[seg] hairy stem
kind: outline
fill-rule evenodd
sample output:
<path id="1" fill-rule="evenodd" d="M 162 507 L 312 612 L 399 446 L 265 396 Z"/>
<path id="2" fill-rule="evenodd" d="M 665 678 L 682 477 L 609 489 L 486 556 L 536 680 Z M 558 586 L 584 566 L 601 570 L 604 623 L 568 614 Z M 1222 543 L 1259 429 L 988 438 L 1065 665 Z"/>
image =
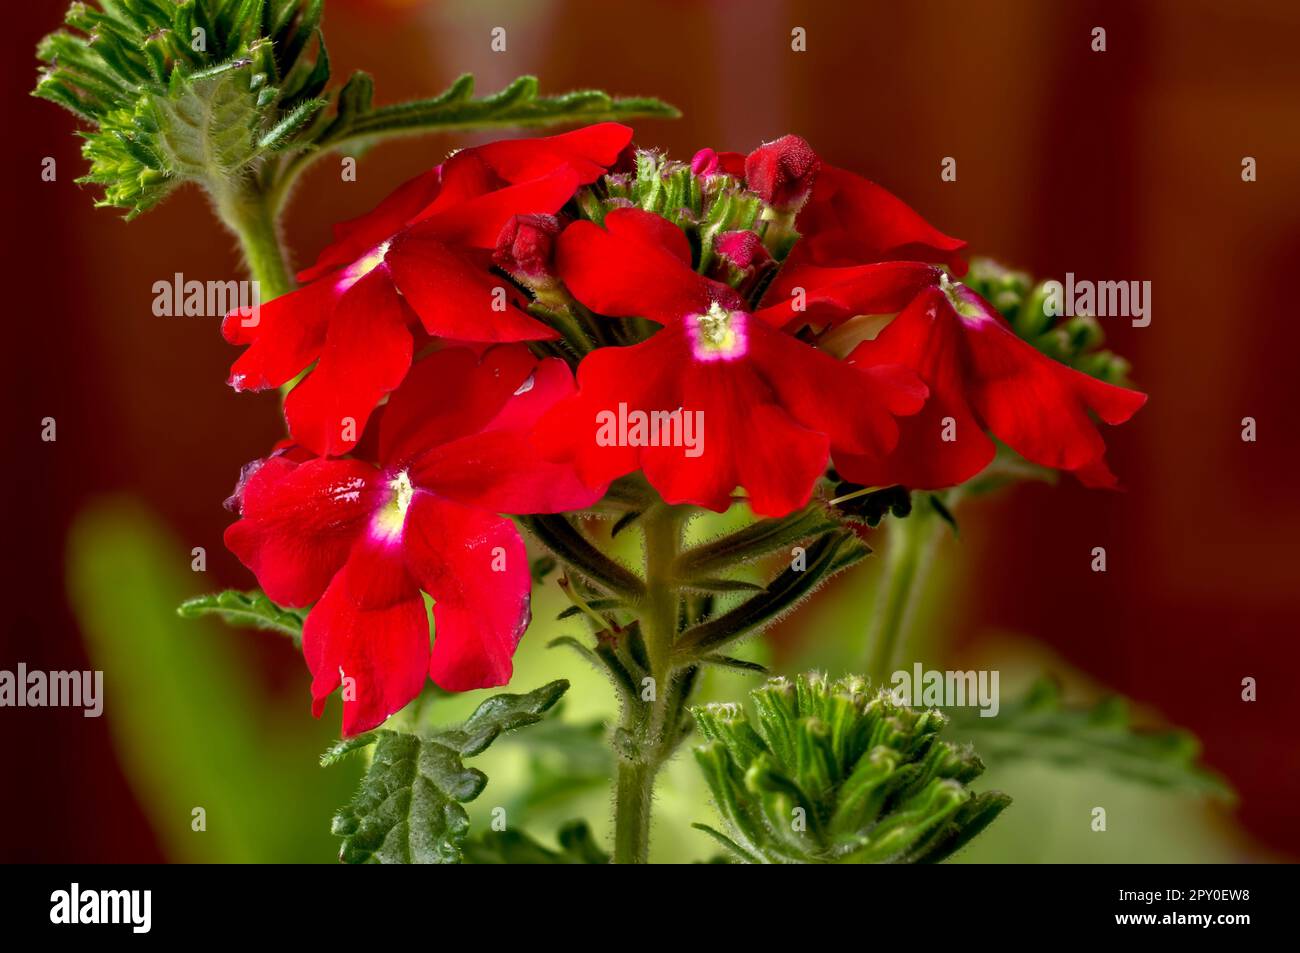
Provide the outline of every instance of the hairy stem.
<path id="1" fill-rule="evenodd" d="M 927 579 L 935 550 L 946 525 L 927 498 L 918 498 L 911 516 L 891 523 L 885 564 L 877 591 L 876 604 L 868 632 L 869 661 L 867 671 L 874 685 L 881 686 L 887 682 L 906 639 L 917 601 Z"/>
<path id="2" fill-rule="evenodd" d="M 671 572 L 681 547 L 681 510 L 658 504 L 642 518 L 645 541 L 645 572 L 646 590 L 641 607 L 641 629 L 651 672 L 650 701 L 643 690 L 640 703 L 631 699 L 626 703 L 620 730 L 630 739 L 630 750 L 620 751 L 614 801 L 614 864 L 648 863 L 650 821 L 653 787 L 660 768 L 672 750 L 677 733 L 676 716 L 679 706 L 669 704 L 672 685 L 672 651 L 677 632 L 679 591 Z"/>
<path id="3" fill-rule="evenodd" d="M 295 284 L 289 269 L 279 235 L 278 218 L 266 196 L 250 182 L 217 183 L 211 189 L 217 212 L 222 221 L 239 240 L 250 275 L 259 286 L 259 300 L 267 301 L 294 290 Z"/>

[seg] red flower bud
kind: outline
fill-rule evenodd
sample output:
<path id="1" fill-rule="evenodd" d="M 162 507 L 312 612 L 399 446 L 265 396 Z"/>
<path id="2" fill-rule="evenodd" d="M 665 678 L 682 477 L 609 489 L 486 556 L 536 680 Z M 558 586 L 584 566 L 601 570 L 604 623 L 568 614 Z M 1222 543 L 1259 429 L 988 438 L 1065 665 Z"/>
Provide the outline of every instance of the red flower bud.
<path id="1" fill-rule="evenodd" d="M 694 175 L 701 176 L 713 175 L 719 170 L 720 160 L 716 151 L 710 148 L 705 148 L 698 151 L 694 156 L 691 162 L 691 170 Z"/>
<path id="2" fill-rule="evenodd" d="M 771 258 L 758 233 L 751 231 L 733 231 L 722 234 L 716 241 L 715 248 L 720 257 L 728 263 L 743 271 L 763 264 Z"/>
<path id="3" fill-rule="evenodd" d="M 499 236 L 493 255 L 494 263 L 510 274 L 529 279 L 540 279 L 552 277 L 553 272 L 553 254 L 555 238 L 561 230 L 561 225 L 557 216 L 546 214 L 526 214 L 513 216 L 504 226 Z"/>
<path id="4" fill-rule="evenodd" d="M 779 209 L 796 209 L 808 198 L 814 180 L 821 167 L 821 161 L 805 140 L 795 135 L 787 135 L 775 141 L 764 144 L 749 154 L 744 167 L 748 188 L 760 195 L 767 204 Z"/>

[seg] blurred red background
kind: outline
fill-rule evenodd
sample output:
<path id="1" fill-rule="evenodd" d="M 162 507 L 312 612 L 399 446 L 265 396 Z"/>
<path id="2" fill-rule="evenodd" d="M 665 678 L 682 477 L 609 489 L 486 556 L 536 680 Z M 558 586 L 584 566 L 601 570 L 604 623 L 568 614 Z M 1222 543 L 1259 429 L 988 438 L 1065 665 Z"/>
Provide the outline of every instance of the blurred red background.
<path id="1" fill-rule="evenodd" d="M 658 95 L 682 108 L 683 119 L 642 123 L 637 140 L 686 158 L 703 145 L 742 151 L 789 131 L 804 135 L 827 160 L 876 178 L 974 250 L 1043 276 L 1151 280 L 1154 321 L 1145 330 L 1107 321 L 1111 345 L 1130 358 L 1150 404 L 1130 425 L 1110 434 L 1112 463 L 1129 489 L 1119 495 L 1028 485 L 982 509 L 963 546 L 978 585 L 953 623 L 968 644 L 995 626 L 1038 635 L 1079 668 L 1200 735 L 1209 761 L 1241 792 L 1240 820 L 1259 841 L 1285 853 L 1300 853 L 1297 677 L 1300 600 L 1294 542 L 1300 535 L 1295 359 L 1300 328 L 1289 316 L 1293 264 L 1300 249 L 1300 59 L 1295 56 L 1300 6 L 1287 2 L 1042 3 L 1029 0 L 841 4 L 780 2 L 329 2 L 325 25 L 336 76 L 361 66 L 374 73 L 381 102 L 435 93 L 462 72 L 475 71 L 485 92 L 522 73 L 537 73 L 546 92 L 594 85 L 618 93 Z M 84 170 L 71 116 L 26 95 L 35 80 L 34 46 L 61 19 L 63 0 L 7 9 L 5 255 L 9 262 L 5 642 L 0 667 L 85 668 L 79 633 L 63 594 L 63 539 L 78 507 L 101 492 L 124 489 L 149 501 L 189 545 L 206 545 L 213 582 L 244 587 L 252 582 L 219 543 L 228 515 L 221 507 L 242 463 L 263 453 L 279 433 L 274 396 L 237 396 L 222 384 L 232 355 L 211 319 L 153 317 L 151 284 L 178 271 L 198 280 L 235 275 L 236 249 L 191 189 L 130 225 L 70 181 Z M 0 717 L 8 768 L 0 816 L 32 820 L 8 825 L 2 854 L 24 860 L 157 860 L 163 856 L 114 759 L 104 721 L 5 709 Z M 344 183 L 328 160 L 305 179 L 286 221 L 297 264 L 311 260 L 334 222 L 363 212 L 398 183 L 469 140 L 439 136 L 383 146 L 361 161 L 358 182 Z M 267 678 L 301 684 L 306 715 L 306 672 L 267 649 Z M 1094 545 L 1108 548 L 1108 574 L 1087 571 Z M 507 27 L 508 51 L 490 52 L 489 29 Z M 41 418 L 58 419 L 58 443 L 39 441 Z M 1258 679 L 1259 701 L 1240 703 L 1242 677 Z M 58 182 L 40 181 L 42 157 L 57 158 Z M 1258 419 L 1258 442 L 1241 442 L 1242 417 Z M 957 158 L 957 182 L 939 180 L 942 157 Z M 1258 159 L 1258 182 L 1241 181 L 1242 157 Z M 792 27 L 807 29 L 807 53 L 790 51 Z M 1107 29 L 1107 52 L 1090 50 L 1094 26 Z"/>

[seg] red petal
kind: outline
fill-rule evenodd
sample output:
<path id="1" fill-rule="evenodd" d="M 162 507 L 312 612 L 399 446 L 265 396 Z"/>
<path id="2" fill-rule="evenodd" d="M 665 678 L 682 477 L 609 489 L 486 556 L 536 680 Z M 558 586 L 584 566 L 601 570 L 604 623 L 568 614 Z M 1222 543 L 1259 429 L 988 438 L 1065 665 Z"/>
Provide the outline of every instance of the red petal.
<path id="1" fill-rule="evenodd" d="M 677 380 L 681 370 L 673 365 L 679 356 L 681 345 L 666 328 L 646 341 L 630 347 L 604 347 L 591 352 L 580 363 L 577 373 L 578 393 L 560 403 L 540 419 L 534 432 L 533 442 L 548 459 L 574 463 L 581 481 L 593 486 L 601 485 L 637 469 L 641 458 L 640 448 L 619 445 L 601 445 L 597 443 L 598 413 L 617 410 L 620 401 L 632 409 L 672 410 L 682 405 Z"/>
<path id="2" fill-rule="evenodd" d="M 308 282 L 336 269 L 352 263 L 397 233 L 440 195 L 441 183 L 441 166 L 419 174 L 401 185 L 369 213 L 334 226 L 334 242 L 321 252 L 314 265 L 298 274 L 299 282 Z"/>
<path id="3" fill-rule="evenodd" d="M 892 439 L 892 413 L 919 406 L 923 389 L 912 379 L 910 388 L 893 380 L 873 391 L 852 368 L 752 319 L 747 324 L 749 354 L 730 360 L 698 361 L 683 322 L 671 323 L 645 342 L 632 347 L 599 349 L 586 357 L 578 369 L 579 393 L 542 419 L 535 439 L 550 455 L 574 461 L 586 482 L 607 481 L 639 467 L 669 503 L 694 503 L 716 510 L 726 509 L 737 484 L 748 490 L 753 510 L 763 515 L 781 515 L 805 503 L 826 463 L 829 431 L 851 441 Z M 691 457 L 684 446 L 602 446 L 597 443 L 601 413 L 618 414 L 620 403 L 630 412 L 704 412 L 702 452 Z"/>
<path id="4" fill-rule="evenodd" d="M 485 263 L 481 268 L 437 238 L 406 235 L 394 240 L 386 258 L 394 282 L 428 333 L 453 340 L 493 342 L 554 339 L 558 334 L 508 301 L 514 289 L 506 279 L 491 275 Z M 508 296 L 504 299 L 498 289 L 503 289 Z M 498 308 L 504 300 L 504 311 Z"/>
<path id="5" fill-rule="evenodd" d="M 575 222 L 560 235 L 556 255 L 557 271 L 574 296 L 594 311 L 611 316 L 643 316 L 664 324 L 707 308 L 710 300 L 709 283 L 690 269 L 690 249 L 684 234 L 660 216 L 637 209 L 616 209 L 606 216 L 604 229 L 588 221 Z"/>
<path id="6" fill-rule="evenodd" d="M 409 311 L 395 292 L 383 265 L 358 280 L 340 300 L 329 326 L 325 345 L 316 368 L 290 393 L 285 403 L 285 414 L 293 439 L 321 455 L 337 455 L 348 452 L 357 443 L 378 400 L 399 385 L 411 365 L 412 337 L 407 325 Z"/>
<path id="7" fill-rule="evenodd" d="M 380 460 L 390 468 L 405 467 L 432 448 L 480 431 L 497 416 L 515 391 L 527 380 L 538 361 L 523 345 L 505 345 L 491 348 L 481 358 L 469 348 L 450 348 L 432 354 L 416 363 L 401 386 L 385 407 L 380 429 Z"/>
<path id="8" fill-rule="evenodd" d="M 1106 447 L 1088 411 L 1093 411 L 1110 423 L 1123 423 L 1146 401 L 1144 394 L 1100 382 L 1050 359 L 1016 336 L 994 309 L 968 289 L 960 288 L 962 313 L 958 313 L 948 295 L 937 289 L 923 293 L 873 340 L 862 343 L 850 358 L 861 367 L 899 363 L 915 369 L 931 388 L 932 402 L 918 418 L 907 423 L 904 438 L 888 461 L 849 461 L 842 472 L 854 481 L 877 484 L 888 481 L 929 488 L 959 483 L 980 471 L 992 458 L 993 446 L 981 432 L 986 429 L 1028 460 L 1050 467 L 1080 471 L 1080 478 L 1106 485 L 1111 479 L 1101 460 Z M 942 442 L 943 417 L 955 419 L 957 441 Z"/>
<path id="9" fill-rule="evenodd" d="M 371 212 L 334 226 L 334 242 L 322 251 L 315 264 L 298 275 L 300 282 L 309 282 L 330 271 L 353 262 L 426 213 L 441 214 L 462 203 L 498 190 L 504 184 L 517 184 L 561 174 L 551 185 L 573 178 L 559 205 L 570 197 L 577 185 L 589 183 L 605 172 L 631 140 L 632 129 L 615 123 L 602 123 L 557 136 L 534 139 L 506 140 L 460 151 L 441 166 L 419 174 L 398 187 Z M 481 205 L 471 216 L 483 214 L 485 207 Z M 518 213 L 554 210 L 518 209 Z"/>
<path id="10" fill-rule="evenodd" d="M 504 180 L 515 183 L 544 176 L 561 167 L 569 168 L 576 174 L 581 184 L 587 184 L 604 174 L 631 142 L 633 129 L 611 121 L 593 125 L 555 136 L 532 139 L 500 140 L 472 150 Z"/>
<path id="11" fill-rule="evenodd" d="M 1074 470 L 1100 460 L 1105 450 L 1104 441 L 1088 412 L 1092 411 L 1110 425 L 1128 420 L 1146 401 L 1146 395 L 1099 381 L 1050 359 L 1016 336 L 991 306 L 969 293 L 983 312 L 982 319 L 966 320 L 953 316 L 961 323 L 968 359 L 971 404 L 992 433 L 1025 458 L 1045 466 Z"/>
<path id="12" fill-rule="evenodd" d="M 991 461 L 996 450 L 967 401 L 960 338 L 950 324 L 936 324 L 935 315 L 943 292 L 921 295 L 889 324 L 875 341 L 863 342 L 848 359 L 868 372 L 899 365 L 913 368 L 929 386 L 930 396 L 920 413 L 899 421 L 900 438 L 892 452 L 854 453 L 837 449 L 832 452 L 838 473 L 853 481 L 870 487 L 897 484 L 919 489 L 934 489 L 955 485 L 975 475 Z"/>
<path id="13" fill-rule="evenodd" d="M 512 675 L 512 656 L 528 624 L 531 580 L 526 550 L 512 522 L 479 509 L 462 506 L 426 492 L 417 492 L 408 511 L 403 541 L 408 570 L 434 599 L 435 639 L 428 672 L 436 684 L 449 691 L 463 691 L 506 684 Z"/>
<path id="14" fill-rule="evenodd" d="M 578 176 L 569 168 L 561 168 L 544 177 L 493 191 L 449 205 L 436 204 L 419 217 L 410 227 L 412 237 L 434 237 L 447 243 L 482 249 L 494 249 L 501 230 L 513 216 L 523 214 L 554 214 L 573 196 L 580 183 Z"/>
<path id="15" fill-rule="evenodd" d="M 703 453 L 696 457 L 687 456 L 681 447 L 643 448 L 640 455 L 646 477 L 668 503 L 694 503 L 719 512 L 727 510 L 737 486 L 746 489 L 752 511 L 761 516 L 782 516 L 804 505 L 826 464 L 829 443 L 825 435 L 800 427 L 783 408 L 771 403 L 767 388 L 752 366 L 743 362 L 713 362 L 700 365 L 684 379 L 680 405 L 688 412 L 703 411 Z"/>
<path id="16" fill-rule="evenodd" d="M 238 492 L 243 517 L 225 530 L 225 544 L 255 574 L 261 587 L 274 602 L 301 607 L 317 600 L 347 557 L 355 539 L 364 529 L 383 491 L 376 469 L 358 461 L 316 459 L 300 465 L 283 456 L 270 457 L 245 480 Z"/>
<path id="17" fill-rule="evenodd" d="M 434 448 L 418 460 L 411 473 L 414 482 L 444 497 L 497 512 L 514 513 L 552 513 L 587 508 L 604 495 L 605 484 L 590 487 L 581 481 L 572 465 L 556 463 L 544 458 L 530 439 L 537 420 L 561 400 L 574 394 L 573 376 L 564 361 L 554 358 L 541 362 L 483 431 Z"/>
<path id="18" fill-rule="evenodd" d="M 418 585 L 407 571 L 402 547 L 363 535 L 308 617 L 303 630 L 304 655 L 312 675 L 313 713 L 319 718 L 329 694 L 344 684 L 342 735 L 349 736 L 374 728 L 418 696 L 424 684 L 430 655 L 428 617 Z"/>
<path id="19" fill-rule="evenodd" d="M 947 264 L 961 275 L 965 270 L 962 258 L 965 243 L 941 233 L 899 199 L 874 182 L 833 166 L 824 165 L 814 183 L 811 197 L 798 215 L 797 226 L 801 236 L 789 258 L 790 264 L 805 263 L 821 266 L 853 265 L 888 260 L 921 260 Z"/>
<path id="20" fill-rule="evenodd" d="M 834 446 L 852 452 L 888 452 L 899 439 L 896 417 L 919 412 L 928 393 L 924 385 L 912 371 L 898 367 L 879 369 L 866 375 L 848 364 L 755 320 L 750 326 L 750 354 L 782 406 L 800 425 L 827 435 Z"/>
<path id="21" fill-rule="evenodd" d="M 884 262 L 853 267 L 825 268 L 809 265 L 783 267 L 763 298 L 764 306 L 755 316 L 771 325 L 781 327 L 796 321 L 800 324 L 834 325 L 857 315 L 892 314 L 902 310 L 925 287 L 937 285 L 940 273 L 934 266 L 916 262 Z M 795 311 L 795 291 L 803 288 L 803 311 Z"/>
<path id="22" fill-rule="evenodd" d="M 261 304 L 255 318 L 233 311 L 225 317 L 222 327 L 224 338 L 234 345 L 250 345 L 232 366 L 228 383 L 237 390 L 261 390 L 278 386 L 293 378 L 317 359 L 324 345 L 330 318 L 341 295 L 333 281 L 320 281 Z"/>

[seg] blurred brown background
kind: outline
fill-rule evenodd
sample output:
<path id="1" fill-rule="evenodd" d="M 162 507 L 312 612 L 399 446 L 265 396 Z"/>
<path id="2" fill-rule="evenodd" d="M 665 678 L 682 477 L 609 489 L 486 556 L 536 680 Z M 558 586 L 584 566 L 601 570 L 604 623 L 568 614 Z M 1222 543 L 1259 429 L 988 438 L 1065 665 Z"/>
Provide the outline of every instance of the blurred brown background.
<path id="1" fill-rule="evenodd" d="M 1083 671 L 1201 735 L 1210 762 L 1240 790 L 1239 819 L 1254 838 L 1284 855 L 1300 853 L 1299 573 L 1300 443 L 1296 420 L 1298 324 L 1290 314 L 1300 234 L 1300 7 L 1292 2 L 1073 2 L 918 0 L 909 3 L 681 2 L 328 2 L 325 29 L 337 77 L 361 66 L 375 74 L 380 101 L 431 94 L 469 70 L 485 92 L 529 71 L 551 92 L 586 86 L 665 98 L 683 109 L 682 120 L 642 123 L 637 139 L 685 158 L 704 145 L 741 151 L 790 131 L 805 136 L 826 160 L 878 179 L 975 251 L 1045 276 L 1152 281 L 1154 322 L 1144 330 L 1104 321 L 1112 346 L 1130 358 L 1151 402 L 1130 425 L 1108 435 L 1125 494 L 1089 493 L 1074 485 L 1024 487 L 974 511 L 960 543 L 970 582 L 948 621 L 968 646 L 998 628 L 1035 634 Z M 129 226 L 71 181 L 84 170 L 71 116 L 26 95 L 35 80 L 34 43 L 61 20 L 63 0 L 9 6 L 5 66 L 5 243 L 10 272 L 6 374 L 5 636 L 0 668 L 86 668 L 77 627 L 65 599 L 62 563 L 66 531 L 81 504 L 106 491 L 125 490 L 149 502 L 185 542 L 177 564 L 188 565 L 190 546 L 207 546 L 211 586 L 252 583 L 220 544 L 226 497 L 242 463 L 263 453 L 280 433 L 273 396 L 237 396 L 222 383 L 232 355 L 211 319 L 153 317 L 151 284 L 178 271 L 198 280 L 234 277 L 238 256 L 196 192 L 187 191 Z M 163 855 L 113 756 L 104 719 L 0 709 L 6 772 L 0 816 L 10 818 L 0 855 L 27 860 L 151 860 Z M 364 212 L 395 185 L 467 141 L 448 136 L 387 145 L 363 159 L 357 183 L 341 183 L 335 162 L 322 162 L 304 181 L 286 221 L 299 266 L 326 242 L 330 223 Z M 308 694 L 300 660 L 261 640 L 266 689 Z M 1108 548 L 1109 573 L 1087 571 L 1094 545 Z M 507 27 L 508 52 L 490 52 L 489 29 Z M 1241 417 L 1258 418 L 1258 443 L 1240 441 Z M 58 443 L 39 441 L 41 418 L 57 418 Z M 1240 702 L 1242 677 L 1258 679 L 1259 702 Z M 958 181 L 940 182 L 940 159 L 957 158 Z M 57 158 L 58 182 L 40 181 L 42 157 Z M 1258 159 L 1258 182 L 1241 182 L 1242 157 Z M 807 29 L 807 53 L 790 52 L 792 27 Z M 1090 51 L 1092 27 L 1107 29 L 1107 52 Z"/>

